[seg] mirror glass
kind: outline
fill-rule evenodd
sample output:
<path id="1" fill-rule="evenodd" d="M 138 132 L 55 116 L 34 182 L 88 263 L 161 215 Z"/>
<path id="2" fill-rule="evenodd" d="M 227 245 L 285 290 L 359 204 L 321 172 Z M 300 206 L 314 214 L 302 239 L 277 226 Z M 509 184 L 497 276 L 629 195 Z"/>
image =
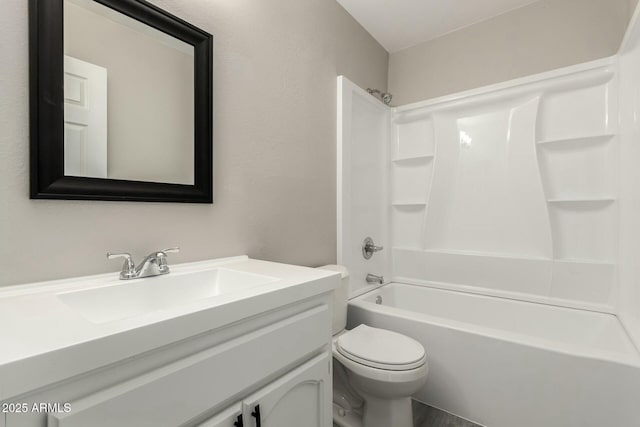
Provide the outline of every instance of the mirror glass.
<path id="1" fill-rule="evenodd" d="M 194 47 L 163 32 L 91 0 L 64 0 L 64 176 L 89 177 L 190 185 L 194 185 Z"/>

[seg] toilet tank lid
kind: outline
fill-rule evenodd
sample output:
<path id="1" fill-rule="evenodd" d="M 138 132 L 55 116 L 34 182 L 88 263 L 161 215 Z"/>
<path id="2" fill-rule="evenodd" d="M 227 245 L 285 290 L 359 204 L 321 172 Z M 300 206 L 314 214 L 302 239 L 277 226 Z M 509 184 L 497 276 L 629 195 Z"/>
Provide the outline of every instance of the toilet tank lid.
<path id="1" fill-rule="evenodd" d="M 325 265 L 317 268 L 333 271 L 340 272 L 342 277 L 342 279 L 344 279 L 349 277 L 349 273 L 348 269 L 344 266 L 340 265 Z"/>

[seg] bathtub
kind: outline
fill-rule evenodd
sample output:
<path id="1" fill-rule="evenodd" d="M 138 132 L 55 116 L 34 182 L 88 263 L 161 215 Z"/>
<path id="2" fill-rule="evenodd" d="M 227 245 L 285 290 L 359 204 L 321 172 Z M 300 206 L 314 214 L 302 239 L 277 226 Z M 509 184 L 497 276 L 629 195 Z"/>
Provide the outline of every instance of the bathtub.
<path id="1" fill-rule="evenodd" d="M 397 283 L 391 283 L 349 301 L 349 329 L 362 323 L 403 333 L 421 342 L 427 350 L 429 369 L 427 385 L 413 397 L 425 403 L 489 427 L 640 427 L 640 356 L 615 316 L 607 314 Z"/>

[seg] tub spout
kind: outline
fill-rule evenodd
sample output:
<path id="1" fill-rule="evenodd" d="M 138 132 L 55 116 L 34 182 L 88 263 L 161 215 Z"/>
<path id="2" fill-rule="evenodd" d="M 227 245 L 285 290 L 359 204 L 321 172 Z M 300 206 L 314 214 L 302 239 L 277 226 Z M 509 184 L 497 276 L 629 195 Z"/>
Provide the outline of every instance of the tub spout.
<path id="1" fill-rule="evenodd" d="M 381 274 L 380 276 L 368 273 L 366 277 L 366 282 L 370 284 L 378 284 L 382 285 L 384 282 L 384 278 Z"/>

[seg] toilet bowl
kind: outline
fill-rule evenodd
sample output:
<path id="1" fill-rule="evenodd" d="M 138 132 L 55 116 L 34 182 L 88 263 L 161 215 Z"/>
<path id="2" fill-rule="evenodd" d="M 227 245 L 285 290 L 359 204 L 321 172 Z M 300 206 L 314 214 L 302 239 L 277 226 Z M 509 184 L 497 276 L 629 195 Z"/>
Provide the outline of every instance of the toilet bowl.
<path id="1" fill-rule="evenodd" d="M 334 423 L 342 427 L 413 427 L 411 396 L 426 384 L 428 368 L 425 349 L 421 344 L 413 339 L 398 333 L 361 324 L 351 330 L 345 330 L 349 273 L 341 266 L 326 266 L 321 268 L 342 272 L 342 286 L 334 295 L 333 353 L 334 359 Z"/>
<path id="2" fill-rule="evenodd" d="M 347 331 L 334 338 L 333 351 L 334 359 L 342 365 L 346 372 L 346 379 L 363 401 L 360 413 L 363 427 L 413 427 L 411 396 L 425 385 L 428 371 L 425 351 L 421 344 L 410 338 L 397 333 L 364 325 L 360 325 L 351 331 Z M 347 424 L 342 424 L 346 427 L 354 427 Z"/>

